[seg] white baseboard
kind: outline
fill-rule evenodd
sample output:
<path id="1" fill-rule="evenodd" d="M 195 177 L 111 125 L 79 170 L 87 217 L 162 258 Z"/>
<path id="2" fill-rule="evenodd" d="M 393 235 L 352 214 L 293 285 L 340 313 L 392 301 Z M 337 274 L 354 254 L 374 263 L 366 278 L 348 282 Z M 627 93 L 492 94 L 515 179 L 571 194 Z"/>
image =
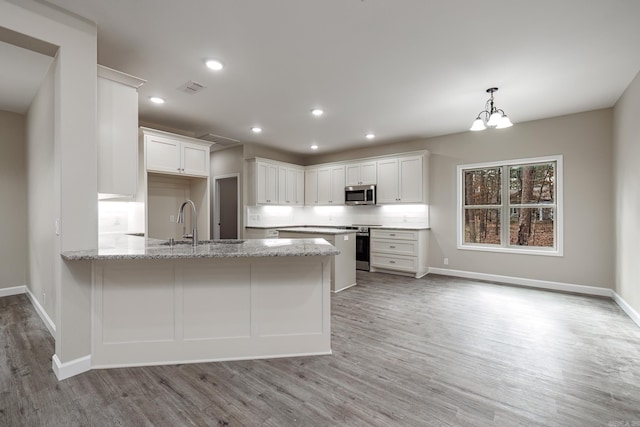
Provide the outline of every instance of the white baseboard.
<path id="1" fill-rule="evenodd" d="M 55 338 L 56 327 L 53 321 L 46 312 L 42 306 L 28 288 L 26 288 L 26 293 L 37 313 L 42 320 L 51 335 Z"/>
<path id="2" fill-rule="evenodd" d="M 355 286 L 357 285 L 357 282 L 354 282 L 353 284 L 346 286 L 338 290 L 336 290 L 330 291 L 333 293 L 338 293 L 345 290 Z"/>
<path id="3" fill-rule="evenodd" d="M 456 270 L 439 268 L 429 268 L 429 273 L 458 277 L 502 283 L 513 285 L 530 287 L 551 290 L 598 296 L 608 297 L 618 304 L 625 313 L 640 327 L 640 314 L 612 289 L 592 286 L 569 284 L 565 283 L 522 278 Z"/>
<path id="4" fill-rule="evenodd" d="M 612 298 L 630 318 L 640 327 L 640 314 L 632 307 L 618 294 L 614 291 L 613 292 Z"/>
<path id="5" fill-rule="evenodd" d="M 91 370 L 91 355 L 86 356 L 69 361 L 70 362 L 61 363 L 57 355 L 55 353 L 52 358 L 52 368 L 59 381 L 66 379 L 71 377 Z"/>
<path id="6" fill-rule="evenodd" d="M 25 285 L 21 285 L 23 286 L 18 286 L 6 288 L 0 288 L 0 297 L 4 297 L 8 296 L 17 295 L 25 293 L 27 289 Z"/>
<path id="7" fill-rule="evenodd" d="M 564 283 L 506 276 L 457 270 L 438 268 L 429 268 L 429 273 L 488 281 L 537 288 L 590 295 L 603 296 L 613 298 L 613 290 L 608 288 Z"/>

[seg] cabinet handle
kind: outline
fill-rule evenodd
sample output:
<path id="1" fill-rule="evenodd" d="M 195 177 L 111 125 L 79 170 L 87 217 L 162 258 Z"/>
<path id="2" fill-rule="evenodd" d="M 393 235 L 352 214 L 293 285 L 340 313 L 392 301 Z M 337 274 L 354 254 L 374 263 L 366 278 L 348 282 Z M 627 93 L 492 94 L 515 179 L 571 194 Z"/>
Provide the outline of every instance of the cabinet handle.
<path id="1" fill-rule="evenodd" d="M 388 235 L 392 236 L 396 236 L 396 234 L 395 233 L 391 233 Z"/>
<path id="2" fill-rule="evenodd" d="M 393 246 L 390 246 L 391 249 L 395 249 L 397 247 Z"/>
<path id="3" fill-rule="evenodd" d="M 395 261 L 391 260 L 388 262 L 391 264 L 395 264 Z"/>

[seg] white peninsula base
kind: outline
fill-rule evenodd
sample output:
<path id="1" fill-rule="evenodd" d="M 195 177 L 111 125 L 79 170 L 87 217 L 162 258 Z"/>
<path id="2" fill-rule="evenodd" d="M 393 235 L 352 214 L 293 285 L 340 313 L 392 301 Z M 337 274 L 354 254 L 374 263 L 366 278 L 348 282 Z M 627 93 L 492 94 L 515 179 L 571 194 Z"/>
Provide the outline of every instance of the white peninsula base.
<path id="1" fill-rule="evenodd" d="M 330 294 L 331 256 L 268 257 L 118 260 L 94 260 L 93 312 L 91 368 L 99 368 L 311 355 L 330 354 Z"/>

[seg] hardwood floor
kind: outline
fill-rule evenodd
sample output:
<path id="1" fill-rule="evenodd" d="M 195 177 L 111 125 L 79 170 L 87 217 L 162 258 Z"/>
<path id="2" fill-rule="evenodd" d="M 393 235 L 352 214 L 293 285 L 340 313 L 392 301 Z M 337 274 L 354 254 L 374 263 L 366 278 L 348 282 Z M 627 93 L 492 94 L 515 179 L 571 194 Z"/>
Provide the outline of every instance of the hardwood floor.
<path id="1" fill-rule="evenodd" d="M 358 286 L 332 296 L 332 356 L 102 370 L 92 371 L 58 383 L 50 367 L 54 343 L 25 295 L 0 298 L 0 426 L 143 426 L 224 425 L 237 426 L 425 426 L 429 425 L 514 426 L 518 425 L 640 427 L 640 329 L 610 300 L 430 275 L 420 280 L 375 273 L 358 272 Z"/>

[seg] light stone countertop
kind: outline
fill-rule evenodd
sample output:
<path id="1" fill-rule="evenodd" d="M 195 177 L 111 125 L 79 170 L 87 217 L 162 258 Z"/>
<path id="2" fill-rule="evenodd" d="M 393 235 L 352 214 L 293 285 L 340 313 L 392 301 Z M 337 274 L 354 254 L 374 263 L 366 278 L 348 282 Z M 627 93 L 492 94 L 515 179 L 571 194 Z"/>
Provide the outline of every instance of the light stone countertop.
<path id="1" fill-rule="evenodd" d="M 323 239 L 264 239 L 228 240 L 209 241 L 201 243 L 195 248 L 190 244 L 176 244 L 172 246 L 166 245 L 167 241 L 127 235 L 101 235 L 99 239 L 99 249 L 95 250 L 75 251 L 68 251 L 61 254 L 65 260 L 121 260 L 144 259 L 176 259 L 250 257 L 295 256 L 323 256 L 338 255 L 340 251 Z"/>
<path id="2" fill-rule="evenodd" d="M 287 232 L 298 233 L 315 234 L 336 235 L 345 234 L 356 233 L 357 230 L 352 230 L 336 228 L 326 227 L 287 227 L 285 228 L 276 228 L 280 232 Z"/>

